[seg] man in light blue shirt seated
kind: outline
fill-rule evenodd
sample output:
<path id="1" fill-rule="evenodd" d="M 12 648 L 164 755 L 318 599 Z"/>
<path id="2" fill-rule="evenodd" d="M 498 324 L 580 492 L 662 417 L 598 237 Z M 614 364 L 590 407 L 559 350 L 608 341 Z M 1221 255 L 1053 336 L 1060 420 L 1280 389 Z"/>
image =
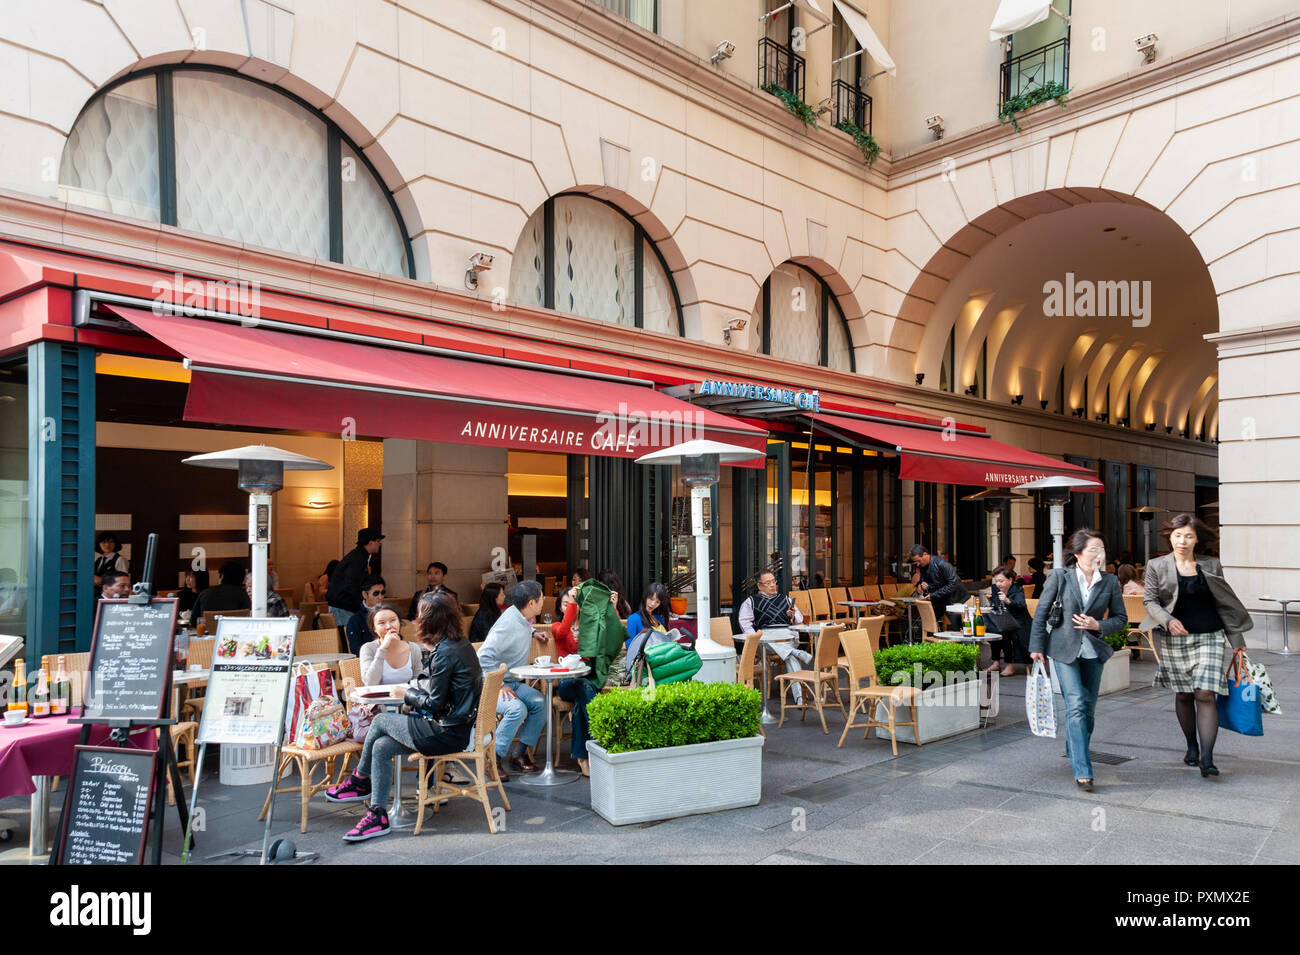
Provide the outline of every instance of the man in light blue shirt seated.
<path id="1" fill-rule="evenodd" d="M 509 672 L 515 668 L 528 665 L 531 642 L 536 636 L 531 624 L 543 608 L 542 587 L 536 581 L 526 580 L 518 583 L 511 593 L 511 604 L 496 620 L 478 652 L 480 664 L 485 674 L 506 663 L 507 671 L 497 702 L 497 712 L 502 718 L 497 727 L 495 744 L 497 761 L 503 779 L 507 779 L 506 765 L 519 772 L 536 772 L 536 767 L 525 750 L 535 745 L 545 724 L 545 702 L 542 694 L 517 680 Z"/>

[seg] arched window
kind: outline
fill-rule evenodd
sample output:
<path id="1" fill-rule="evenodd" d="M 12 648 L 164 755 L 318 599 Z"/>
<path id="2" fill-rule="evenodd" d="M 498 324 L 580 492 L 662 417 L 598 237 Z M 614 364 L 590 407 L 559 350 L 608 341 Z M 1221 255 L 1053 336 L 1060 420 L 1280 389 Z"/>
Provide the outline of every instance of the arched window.
<path id="1" fill-rule="evenodd" d="M 561 195 L 548 200 L 528 220 L 515 247 L 510 277 L 510 298 L 525 305 L 550 308 L 580 316 L 675 335 L 682 335 L 681 308 L 674 283 L 657 249 L 639 225 L 608 203 L 578 195 Z"/>
<path id="2" fill-rule="evenodd" d="M 775 269 L 765 282 L 751 316 L 750 347 L 756 352 L 807 364 L 819 365 L 842 371 L 856 371 L 853 350 L 843 313 L 825 281 L 813 273 L 792 263 L 785 263 Z"/>
<path id="3" fill-rule="evenodd" d="M 67 139 L 60 171 L 60 196 L 67 202 L 296 254 L 395 275 L 414 277 L 409 241 L 398 210 L 370 164 L 351 141 L 317 111 L 285 93 L 232 72 L 212 69 L 166 68 L 122 81 L 102 91 L 83 110 Z"/>

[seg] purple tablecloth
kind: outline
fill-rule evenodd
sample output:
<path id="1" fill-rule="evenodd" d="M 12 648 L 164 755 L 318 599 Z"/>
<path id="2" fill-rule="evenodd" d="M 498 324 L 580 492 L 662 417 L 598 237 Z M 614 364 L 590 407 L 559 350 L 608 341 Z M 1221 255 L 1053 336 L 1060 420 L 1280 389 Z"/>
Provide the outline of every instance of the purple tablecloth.
<path id="1" fill-rule="evenodd" d="M 0 798 L 18 795 L 29 795 L 35 791 L 32 776 L 66 776 L 71 774 L 75 747 L 82 729 L 82 724 L 69 724 L 70 715 L 35 720 L 19 727 L 0 726 Z M 99 745 L 109 738 L 109 726 L 91 726 L 88 745 Z M 154 746 L 153 730 L 146 734 L 132 737 L 132 746 Z"/>

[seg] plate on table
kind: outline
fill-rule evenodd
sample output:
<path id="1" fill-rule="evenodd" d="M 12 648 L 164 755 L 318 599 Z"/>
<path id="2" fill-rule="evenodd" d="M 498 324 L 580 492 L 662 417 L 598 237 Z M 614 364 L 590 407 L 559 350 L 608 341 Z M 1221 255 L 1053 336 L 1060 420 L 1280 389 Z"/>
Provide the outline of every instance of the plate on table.
<path id="1" fill-rule="evenodd" d="M 0 718 L 0 724 L 7 728 L 15 728 L 27 725 L 35 721 L 34 717 L 29 716 L 22 721 L 17 723 L 10 723 Z"/>
<path id="2" fill-rule="evenodd" d="M 395 694 L 389 691 L 380 690 L 382 691 L 373 691 L 359 694 L 355 694 L 356 698 L 364 700 L 388 700 L 393 698 Z"/>

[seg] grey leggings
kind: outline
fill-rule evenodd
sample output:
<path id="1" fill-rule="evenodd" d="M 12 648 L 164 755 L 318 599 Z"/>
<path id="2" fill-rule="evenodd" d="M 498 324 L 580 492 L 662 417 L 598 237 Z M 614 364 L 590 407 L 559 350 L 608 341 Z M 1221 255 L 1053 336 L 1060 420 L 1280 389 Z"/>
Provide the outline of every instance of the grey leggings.
<path id="1" fill-rule="evenodd" d="M 370 801 L 372 805 L 387 806 L 393 781 L 394 757 L 403 759 L 417 749 L 410 732 L 411 720 L 419 717 L 390 713 L 375 716 L 368 730 L 358 765 L 359 774 L 370 778 L 372 787 Z"/>

